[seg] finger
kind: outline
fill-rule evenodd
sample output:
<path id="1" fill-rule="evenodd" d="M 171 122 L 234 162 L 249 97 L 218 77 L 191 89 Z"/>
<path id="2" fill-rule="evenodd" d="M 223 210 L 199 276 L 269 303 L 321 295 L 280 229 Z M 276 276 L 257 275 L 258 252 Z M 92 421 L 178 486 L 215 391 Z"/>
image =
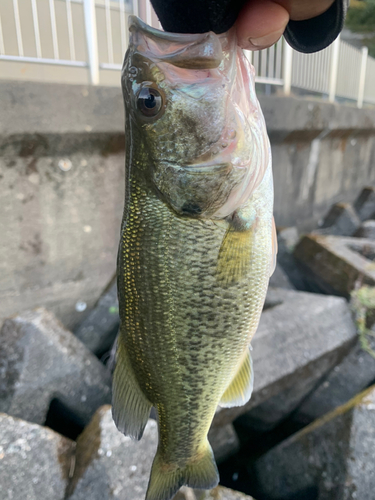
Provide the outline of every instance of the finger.
<path id="1" fill-rule="evenodd" d="M 291 20 L 299 21 L 309 19 L 318 16 L 323 13 L 331 7 L 335 0 L 317 0 L 313 1 L 309 0 L 273 0 L 288 11 Z"/>
<path id="2" fill-rule="evenodd" d="M 238 44 L 243 48 L 253 50 L 259 50 L 273 45 L 282 35 L 289 20 L 289 15 L 287 9 L 283 6 L 271 0 L 249 0 L 240 13 L 236 22 L 237 35 L 238 39 Z"/>

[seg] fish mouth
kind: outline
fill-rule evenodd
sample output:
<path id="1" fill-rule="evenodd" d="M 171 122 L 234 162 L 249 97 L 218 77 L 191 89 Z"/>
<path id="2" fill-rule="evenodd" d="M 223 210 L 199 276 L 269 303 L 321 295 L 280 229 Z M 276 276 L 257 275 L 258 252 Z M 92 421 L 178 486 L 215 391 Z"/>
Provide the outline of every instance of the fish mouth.
<path id="1" fill-rule="evenodd" d="M 226 173 L 230 171 L 232 167 L 232 163 L 228 161 L 226 162 L 223 161 L 218 163 L 213 160 L 210 162 L 197 163 L 189 164 L 183 164 L 175 161 L 163 160 L 158 163 L 163 166 L 167 166 L 176 170 L 184 170 L 190 173 L 203 174 L 201 173 L 208 174 Z"/>

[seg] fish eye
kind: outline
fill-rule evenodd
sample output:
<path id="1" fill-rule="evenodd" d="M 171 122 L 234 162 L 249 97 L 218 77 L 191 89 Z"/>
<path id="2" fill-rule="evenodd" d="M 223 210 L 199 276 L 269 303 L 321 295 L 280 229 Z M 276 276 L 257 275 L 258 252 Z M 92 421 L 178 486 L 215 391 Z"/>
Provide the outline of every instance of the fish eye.
<path id="1" fill-rule="evenodd" d="M 156 118 L 164 108 L 164 100 L 162 95 L 160 91 L 152 87 L 145 87 L 140 90 L 137 100 L 137 105 L 140 112 L 147 118 Z"/>

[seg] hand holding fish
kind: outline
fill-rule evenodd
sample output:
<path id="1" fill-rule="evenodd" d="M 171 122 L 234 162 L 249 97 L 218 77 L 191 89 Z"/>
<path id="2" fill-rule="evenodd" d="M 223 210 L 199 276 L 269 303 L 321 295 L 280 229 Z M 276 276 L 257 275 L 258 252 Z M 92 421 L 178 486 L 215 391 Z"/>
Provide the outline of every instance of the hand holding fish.
<path id="1" fill-rule="evenodd" d="M 278 41 L 284 32 L 287 25 L 290 20 L 298 21 L 310 19 L 320 15 L 328 10 L 335 0 L 316 0 L 312 2 L 311 0 L 248 0 L 238 16 L 236 23 L 238 42 L 242 48 L 252 50 L 260 50 L 269 47 Z"/>

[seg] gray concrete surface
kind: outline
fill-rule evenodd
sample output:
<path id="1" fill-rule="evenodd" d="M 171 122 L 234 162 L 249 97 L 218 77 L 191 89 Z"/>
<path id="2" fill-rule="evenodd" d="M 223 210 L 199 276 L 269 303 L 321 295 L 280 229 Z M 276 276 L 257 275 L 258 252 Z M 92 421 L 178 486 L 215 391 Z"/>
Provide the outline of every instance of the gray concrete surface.
<path id="1" fill-rule="evenodd" d="M 110 374 L 95 356 L 70 332 L 63 327 L 50 312 L 40 308 L 5 321 L 0 332 L 0 411 L 39 424 L 44 424 L 51 402 L 56 398 L 85 423 L 88 423 L 95 410 L 100 406 L 111 401 Z"/>
<path id="2" fill-rule="evenodd" d="M 294 421 L 302 425 L 306 425 L 347 402 L 369 386 L 375 382 L 375 359 L 368 353 L 363 350 L 358 341 L 353 347 L 345 358 L 326 376 L 322 382 L 303 402 L 293 416 Z M 375 339 L 369 339 L 371 348 L 375 348 Z"/>
<path id="3" fill-rule="evenodd" d="M 361 222 L 358 216 L 351 205 L 347 203 L 336 203 L 331 208 L 325 217 L 322 224 L 314 233 L 319 234 L 323 234 L 343 236 L 352 236 L 360 226 Z"/>
<path id="4" fill-rule="evenodd" d="M 52 431 L 51 429 L 17 419 L 5 414 L 0 413 L 0 500 L 64 500 L 75 447 L 74 442 Z"/>
<path id="5" fill-rule="evenodd" d="M 225 460 L 238 451 L 240 447 L 240 442 L 236 432 L 233 425 L 230 423 L 221 427 L 211 427 L 211 428 L 208 434 L 208 438 L 212 448 L 215 458 L 215 459 L 218 464 Z"/>
<path id="6" fill-rule="evenodd" d="M 80 323 L 106 287 L 114 273 L 124 197 L 124 113 L 120 88 L 5 81 L 0 81 L 0 100 L 2 104 L 0 126 L 0 210 L 0 321 L 11 314 L 40 305 L 48 307 L 70 328 Z M 375 111 L 297 98 L 260 96 L 272 145 L 275 186 L 275 215 L 278 226 L 294 225 L 311 228 L 335 201 L 352 201 L 364 185 L 375 181 L 375 171 L 372 167 L 375 151 Z M 86 304 L 86 310 L 76 310 L 77 301 Z"/>
<path id="7" fill-rule="evenodd" d="M 252 341 L 252 354 L 254 366 L 254 390 L 250 401 L 242 407 L 219 409 L 215 416 L 213 426 L 219 426 L 230 422 L 240 415 L 252 411 L 254 419 L 262 420 L 263 429 L 271 428 L 293 411 L 319 380 L 335 366 L 348 351 L 356 338 L 356 332 L 349 307 L 343 298 L 319 295 L 282 289 L 269 289 L 265 306 L 258 329 Z"/>
<path id="8" fill-rule="evenodd" d="M 375 190 L 373 186 L 366 186 L 361 192 L 356 200 L 355 199 L 354 207 L 357 212 L 359 216 L 361 221 L 364 221 L 371 218 L 375 215 Z"/>
<path id="9" fill-rule="evenodd" d="M 256 462 L 254 467 L 258 483 L 257 487 L 263 491 L 259 499 L 275 500 L 315 498 L 319 500 L 371 500 L 375 498 L 375 388 L 374 386 L 350 402 L 305 428 L 268 452 Z"/>

